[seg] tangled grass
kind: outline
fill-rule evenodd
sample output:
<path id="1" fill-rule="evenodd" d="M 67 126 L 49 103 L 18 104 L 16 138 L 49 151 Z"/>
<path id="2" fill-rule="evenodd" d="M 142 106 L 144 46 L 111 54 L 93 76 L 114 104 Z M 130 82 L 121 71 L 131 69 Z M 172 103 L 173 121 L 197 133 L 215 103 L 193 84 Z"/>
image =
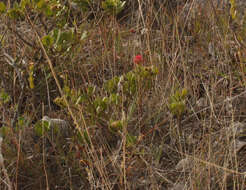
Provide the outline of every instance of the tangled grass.
<path id="1" fill-rule="evenodd" d="M 98 1 L 29 1 L 23 0 L 15 4 L 5 1 L 0 4 L 0 73 L 0 116 L 1 134 L 3 138 L 1 151 L 4 161 L 1 165 L 2 169 L 0 185 L 1 189 L 158 189 L 192 189 L 196 190 L 213 189 L 223 189 L 228 190 L 245 189 L 245 152 L 245 141 L 246 127 L 244 123 L 246 111 L 245 86 L 245 62 L 246 58 L 244 6 L 240 1 L 220 2 L 211 0 L 205 1 L 139 1 L 130 1 L 126 2 L 114 0 Z"/>

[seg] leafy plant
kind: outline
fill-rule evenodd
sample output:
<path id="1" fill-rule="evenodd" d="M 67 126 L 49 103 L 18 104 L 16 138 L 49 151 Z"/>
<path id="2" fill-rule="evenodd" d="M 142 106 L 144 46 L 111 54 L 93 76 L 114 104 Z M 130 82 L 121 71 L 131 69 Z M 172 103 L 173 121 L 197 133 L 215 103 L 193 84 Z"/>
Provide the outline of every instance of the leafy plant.
<path id="1" fill-rule="evenodd" d="M 131 147 L 135 145 L 137 141 L 137 137 L 128 133 L 126 137 L 126 145 L 127 147 Z"/>
<path id="2" fill-rule="evenodd" d="M 48 131 L 50 131 L 50 122 L 46 121 L 39 121 L 35 124 L 34 129 L 37 135 L 41 137 L 42 136 L 46 134 L 47 134 Z"/>
<path id="3" fill-rule="evenodd" d="M 125 1 L 117 0 L 106 0 L 102 2 L 102 6 L 105 11 L 113 15 L 116 15 L 122 11 L 125 5 Z"/>
<path id="4" fill-rule="evenodd" d="M 235 0 L 229 0 L 230 2 L 230 14 L 232 19 L 234 20 L 235 19 L 237 14 Z"/>
<path id="5" fill-rule="evenodd" d="M 72 106 L 79 109 L 79 110 L 83 109 L 87 116 L 87 120 L 88 124 L 93 125 L 97 122 L 108 120 L 107 125 L 110 132 L 115 133 L 122 130 L 122 128 L 126 121 L 119 119 L 120 115 L 116 113 L 121 113 L 122 105 L 124 110 L 130 110 L 130 116 L 135 109 L 132 108 L 138 99 L 142 99 L 151 88 L 152 86 L 153 80 L 156 75 L 158 71 L 156 67 L 144 67 L 139 65 L 138 67 L 131 71 L 127 73 L 120 76 L 113 77 L 113 78 L 105 82 L 101 88 L 94 85 L 88 85 L 87 90 L 83 92 L 74 90 L 70 88 L 65 78 L 64 83 L 65 84 L 63 89 L 65 96 L 71 105 Z M 57 97 L 54 102 L 58 105 L 64 108 L 66 107 L 63 97 Z"/>
<path id="6" fill-rule="evenodd" d="M 188 92 L 187 89 L 181 89 L 183 90 L 178 90 L 171 96 L 169 100 L 169 104 L 168 106 L 172 114 L 178 117 L 179 117 L 185 112 L 186 106 L 186 100 Z"/>
<path id="7" fill-rule="evenodd" d="M 4 3 L 2 2 L 0 2 L 0 14 L 7 12 L 6 11 L 6 7 Z"/>
<path id="8" fill-rule="evenodd" d="M 11 99 L 9 95 L 8 95 L 4 89 L 1 89 L 0 94 L 0 105 L 3 104 L 4 104 L 8 103 Z"/>
<path id="9" fill-rule="evenodd" d="M 75 38 L 74 33 L 74 31 L 72 27 L 70 30 L 62 31 L 61 29 L 57 29 L 57 28 L 49 32 L 51 33 L 47 35 L 42 38 L 42 42 L 43 44 L 47 49 L 52 47 L 52 48 L 58 52 L 64 51 L 69 51 L 71 46 L 73 43 Z"/>
<path id="10" fill-rule="evenodd" d="M 16 19 L 23 18 L 24 16 L 24 11 L 20 5 L 16 2 L 14 2 L 13 7 L 14 8 L 12 8 L 7 11 L 7 15 L 12 19 Z"/>
<path id="11" fill-rule="evenodd" d="M 111 120 L 109 124 L 109 130 L 113 133 L 115 133 L 119 131 L 122 131 L 123 125 L 123 121 L 121 120 L 114 120 L 116 121 L 112 120 Z"/>
<path id="12" fill-rule="evenodd" d="M 81 9 L 83 10 L 81 11 L 88 11 L 89 7 L 90 9 L 91 0 L 73 0 L 74 3 Z"/>

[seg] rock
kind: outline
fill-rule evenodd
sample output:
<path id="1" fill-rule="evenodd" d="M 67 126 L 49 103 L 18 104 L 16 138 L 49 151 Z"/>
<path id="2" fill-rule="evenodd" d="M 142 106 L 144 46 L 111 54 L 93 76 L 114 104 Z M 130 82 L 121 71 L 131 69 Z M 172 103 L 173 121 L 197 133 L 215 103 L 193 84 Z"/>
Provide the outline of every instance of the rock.
<path id="1" fill-rule="evenodd" d="M 234 149 L 237 154 L 246 144 L 246 142 L 238 140 L 234 140 L 236 141 L 232 142 L 231 151 L 234 152 Z"/>
<path id="2" fill-rule="evenodd" d="M 206 98 L 205 97 L 201 97 L 201 98 L 197 100 L 196 105 L 197 103 L 198 108 L 202 108 L 208 106 L 208 103 Z"/>
<path id="3" fill-rule="evenodd" d="M 49 118 L 48 116 L 44 116 L 41 120 L 42 121 L 47 121 L 49 124 L 51 128 L 51 130 L 52 132 L 54 128 L 57 128 L 60 135 L 64 137 L 67 137 L 69 133 L 69 125 L 67 121 L 61 119 L 55 118 Z"/>
<path id="4" fill-rule="evenodd" d="M 227 133 L 230 133 L 227 135 L 234 137 L 238 139 L 241 137 L 246 136 L 246 124 L 241 122 L 234 122 L 230 125 L 232 126 L 228 129 Z"/>
<path id="5" fill-rule="evenodd" d="M 186 158 L 181 160 L 180 160 L 176 166 L 175 169 L 180 171 L 184 172 L 191 169 L 193 164 L 193 160 L 189 159 L 191 158 Z"/>

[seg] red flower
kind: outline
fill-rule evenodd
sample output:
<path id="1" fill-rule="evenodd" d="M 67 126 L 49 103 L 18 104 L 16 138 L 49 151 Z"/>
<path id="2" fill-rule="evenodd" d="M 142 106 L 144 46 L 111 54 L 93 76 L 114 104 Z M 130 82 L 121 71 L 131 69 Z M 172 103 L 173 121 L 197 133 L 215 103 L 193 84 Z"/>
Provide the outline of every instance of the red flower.
<path id="1" fill-rule="evenodd" d="M 130 29 L 131 34 L 132 33 L 133 33 L 137 32 L 133 29 Z"/>
<path id="2" fill-rule="evenodd" d="M 142 55 L 137 55 L 133 58 L 135 59 L 133 60 L 135 64 L 138 64 L 142 62 L 143 60 L 143 59 Z"/>

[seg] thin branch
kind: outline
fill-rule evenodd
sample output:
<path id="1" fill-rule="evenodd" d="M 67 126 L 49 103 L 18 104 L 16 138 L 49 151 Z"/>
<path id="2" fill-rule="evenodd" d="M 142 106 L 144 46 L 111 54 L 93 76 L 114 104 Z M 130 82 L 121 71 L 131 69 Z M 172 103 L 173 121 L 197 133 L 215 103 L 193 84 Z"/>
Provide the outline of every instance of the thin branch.
<path id="1" fill-rule="evenodd" d="M 0 138 L 0 165 L 2 172 L 3 172 L 6 179 L 5 185 L 6 184 L 8 186 L 8 190 L 12 190 L 13 189 L 12 186 L 10 179 L 4 164 L 4 159 L 2 153 L 2 143 L 3 139 L 1 135 Z"/>
<path id="2" fill-rule="evenodd" d="M 22 37 L 23 35 L 20 34 L 15 30 L 9 26 L 7 26 L 9 30 L 17 35 L 20 40 L 21 40 L 27 45 L 34 49 L 38 50 L 40 48 L 37 47 L 33 44 L 29 42 Z"/>
<path id="3" fill-rule="evenodd" d="M 55 81 L 59 91 L 62 97 L 64 97 L 64 100 L 66 105 L 68 109 L 68 111 L 74 122 L 76 129 L 82 134 L 84 133 L 81 131 L 81 127 L 80 127 L 78 122 L 75 116 L 67 99 L 64 95 L 64 93 L 61 86 L 59 81 L 57 77 L 57 75 L 55 71 L 51 60 L 41 40 L 41 38 L 36 28 L 30 18 L 29 15 L 26 14 L 26 17 L 32 27 L 32 28 L 36 35 L 37 39 L 47 61 L 53 77 Z M 84 128 L 86 129 L 86 125 L 85 120 L 83 116 L 83 114 L 81 114 L 83 121 Z"/>
<path id="4" fill-rule="evenodd" d="M 225 99 L 225 100 L 214 105 L 214 107 L 221 105 L 228 102 L 232 101 L 241 96 L 246 94 L 246 90 L 241 93 L 233 97 Z M 183 119 L 181 123 L 184 123 L 193 117 L 200 113 L 209 109 L 210 109 L 210 106 L 208 106 L 192 114 L 185 119 L 184 120 Z"/>
<path id="5" fill-rule="evenodd" d="M 24 91 L 24 87 L 25 85 L 24 80 L 22 75 L 21 70 L 16 63 L 16 62 L 11 56 L 6 53 L 4 53 L 6 62 L 15 69 L 16 72 L 20 83 L 21 88 L 21 92 L 18 99 L 16 111 L 14 112 L 14 116 L 11 122 L 11 125 L 14 129 L 16 126 L 17 119 L 20 111 L 20 109 L 23 99 Z"/>

